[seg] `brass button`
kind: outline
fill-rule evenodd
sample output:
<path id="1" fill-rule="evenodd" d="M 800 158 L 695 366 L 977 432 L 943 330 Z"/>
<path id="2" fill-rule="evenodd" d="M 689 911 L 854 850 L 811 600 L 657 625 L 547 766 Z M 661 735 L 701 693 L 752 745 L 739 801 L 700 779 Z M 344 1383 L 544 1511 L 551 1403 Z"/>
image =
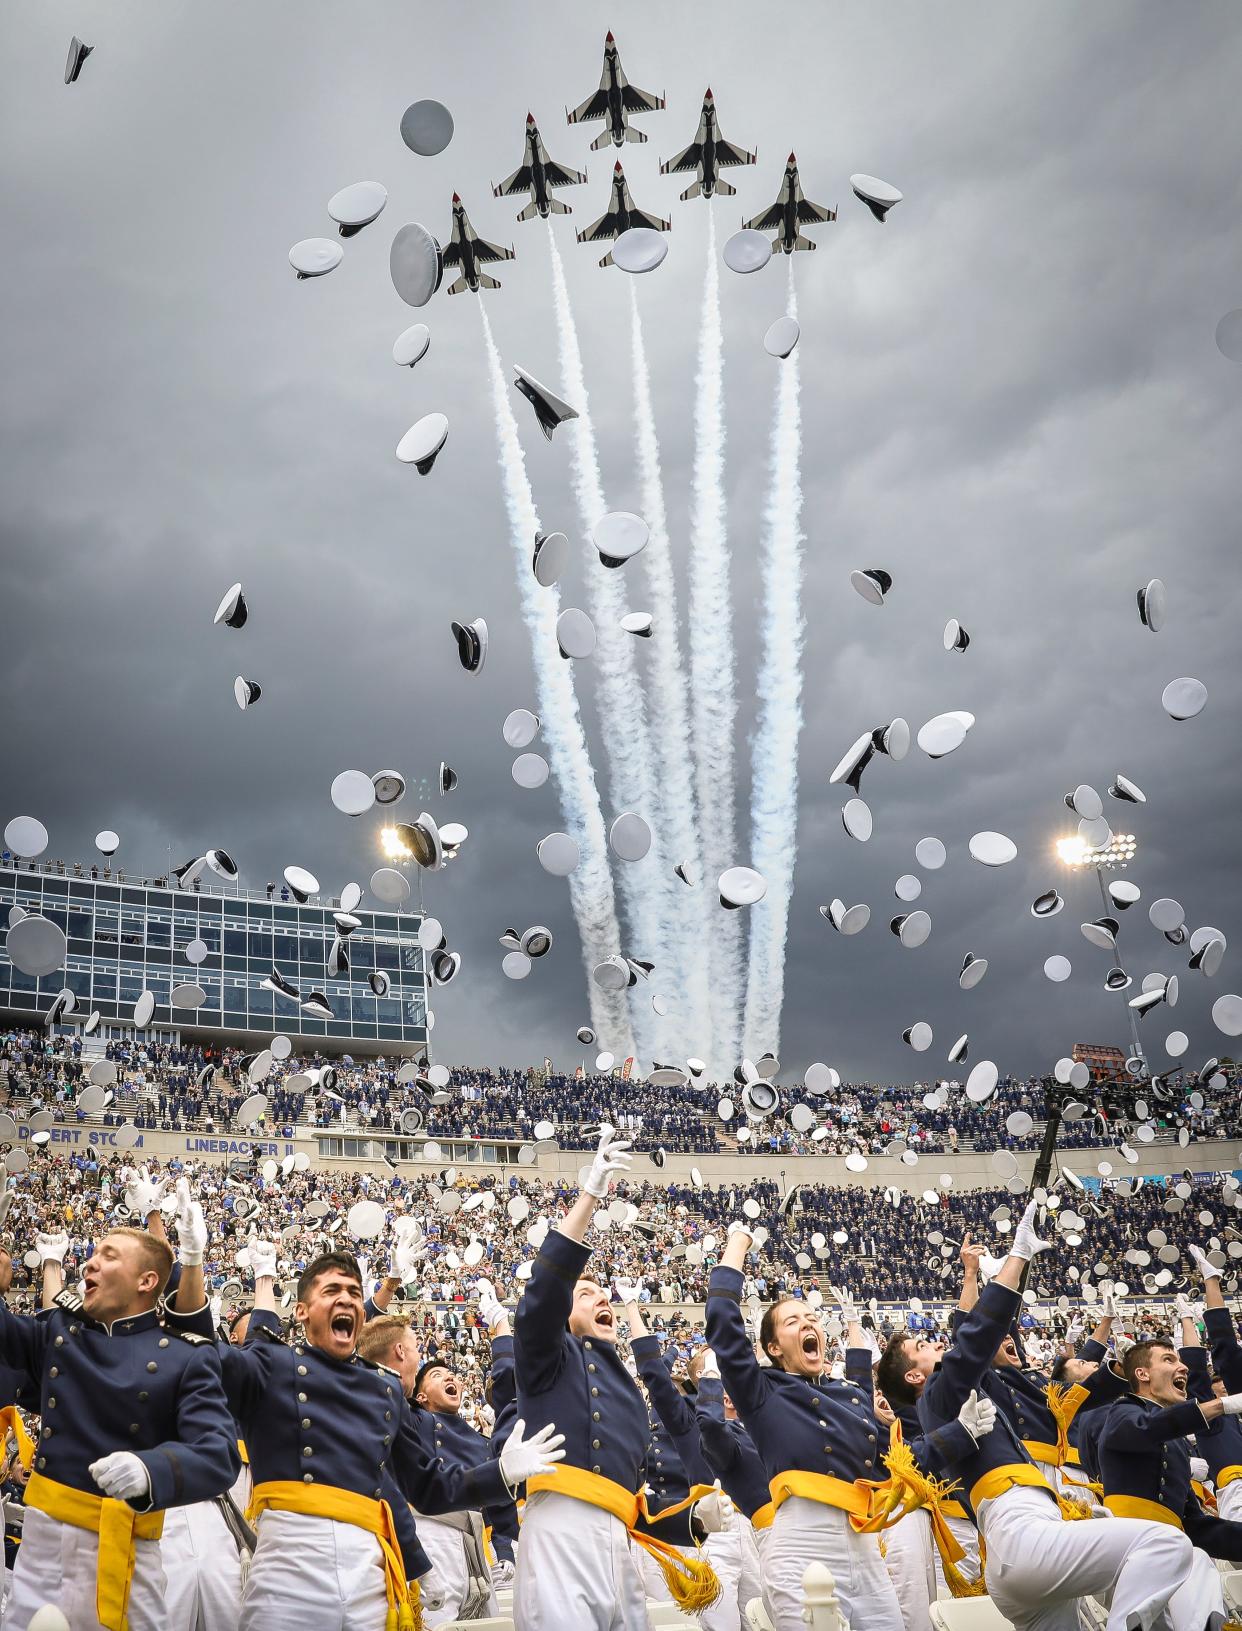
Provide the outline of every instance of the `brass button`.
<path id="1" fill-rule="evenodd" d="M 386 1446 L 389 1445 L 391 1441 L 391 1435 L 389 1434 L 384 1435 L 382 1443 Z"/>
<path id="2" fill-rule="evenodd" d="M 303 1458 L 310 1458 L 313 1454 L 313 1449 L 309 1446 L 304 1446 L 302 1452 Z"/>
<path id="3" fill-rule="evenodd" d="M 58 1334 L 54 1339 L 54 1345 L 58 1347 L 64 1345 L 64 1336 Z"/>
<path id="4" fill-rule="evenodd" d="M 164 1337 L 159 1340 L 158 1346 L 162 1349 L 167 1348 L 169 1344 L 169 1338 Z"/>
<path id="5" fill-rule="evenodd" d="M 297 1368 L 297 1374 L 300 1376 L 306 1376 L 308 1373 L 307 1367 L 303 1365 L 299 1365 Z"/>
<path id="6" fill-rule="evenodd" d="M 599 1393 L 599 1388 L 593 1385 L 590 1389 L 590 1393 L 592 1397 L 597 1397 Z M 55 1370 L 50 1374 L 55 1375 Z"/>
<path id="7" fill-rule="evenodd" d="M 601 1418 L 601 1413 L 597 1410 L 592 1412 L 592 1419 L 595 1421 L 599 1421 Z"/>
<path id="8" fill-rule="evenodd" d="M 37 1460 L 36 1464 L 39 1469 L 43 1469 L 46 1465 L 46 1458 L 41 1456 Z"/>
<path id="9" fill-rule="evenodd" d="M 588 1373 L 595 1373 L 597 1368 L 594 1362 L 588 1363 Z M 57 1340 L 60 1341 L 59 1337 Z"/>
<path id="10" fill-rule="evenodd" d="M 311 1418 L 301 1418 L 301 1425 L 302 1429 L 309 1429 L 311 1425 Z"/>
<path id="11" fill-rule="evenodd" d="M 49 1426 L 44 1426 L 42 1430 L 42 1438 L 47 1439 L 53 1435 L 53 1431 Z"/>
<path id="12" fill-rule="evenodd" d="M 145 1390 L 143 1390 L 138 1393 L 138 1398 L 139 1402 L 146 1402 L 149 1397 L 149 1393 Z"/>
<path id="13" fill-rule="evenodd" d="M 392 1419 L 392 1415 L 391 1411 L 385 1411 L 384 1418 L 386 1421 L 390 1421 Z"/>
<path id="14" fill-rule="evenodd" d="M 149 1373 L 155 1373 L 158 1369 L 158 1364 L 154 1361 L 148 1361 L 146 1368 Z"/>
<path id="15" fill-rule="evenodd" d="M 593 1343 L 589 1340 L 584 1341 L 584 1346 L 587 1351 L 593 1351 Z"/>
<path id="16" fill-rule="evenodd" d="M 303 1392 L 299 1392 L 297 1396 L 299 1403 L 305 1404 L 308 1400 L 308 1395 Z"/>
<path id="17" fill-rule="evenodd" d="M 130 1425 L 129 1431 L 131 1435 L 135 1435 L 139 1433 L 141 1427 L 136 1422 Z"/>
<path id="18" fill-rule="evenodd" d="M 308 1484 L 313 1482 L 313 1474 L 307 1471 L 303 1476 L 303 1482 Z"/>
<path id="19" fill-rule="evenodd" d="M 592 1472 L 598 1475 L 601 1471 L 601 1467 L 597 1464 L 592 1467 Z"/>
<path id="20" fill-rule="evenodd" d="M 56 1404 L 55 1398 L 49 1396 L 47 1402 L 48 1408 L 55 1408 Z"/>
<path id="21" fill-rule="evenodd" d="M 52 1379 L 56 1379 L 59 1374 L 59 1368 L 54 1366 L 49 1369 L 49 1377 Z"/>

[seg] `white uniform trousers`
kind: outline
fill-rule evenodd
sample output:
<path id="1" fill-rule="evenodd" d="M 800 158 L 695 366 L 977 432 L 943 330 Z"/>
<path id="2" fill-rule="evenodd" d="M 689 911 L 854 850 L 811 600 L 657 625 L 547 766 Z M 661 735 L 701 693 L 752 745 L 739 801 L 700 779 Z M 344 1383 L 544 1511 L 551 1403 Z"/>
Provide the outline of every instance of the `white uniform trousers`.
<path id="1" fill-rule="evenodd" d="M 642 1631 L 651 1631 L 643 1583 L 624 1524 L 604 1510 L 551 1491 L 537 1491 L 526 1499 L 517 1554 L 513 1604 L 514 1631 Z"/>
<path id="2" fill-rule="evenodd" d="M 1242 1479 L 1236 1479 L 1216 1492 L 1217 1514 L 1223 1521 L 1242 1521 Z"/>
<path id="3" fill-rule="evenodd" d="M 431 1573 L 422 1577 L 425 1586 L 438 1592 L 445 1599 L 439 1608 L 423 1607 L 424 1625 L 430 1629 L 459 1619 L 470 1589 L 465 1550 L 461 1532 L 433 1517 L 418 1514 L 416 1520 L 419 1539 L 432 1565 Z M 492 1617 L 498 1613 L 494 1592 L 482 1612 Z"/>
<path id="4" fill-rule="evenodd" d="M 95 1533 L 59 1522 L 36 1508 L 26 1507 L 24 1532 L 13 1575 L 13 1587 L 6 1610 L 5 1631 L 25 1631 L 35 1610 L 53 1603 L 69 1621 L 70 1631 L 100 1631 L 95 1609 L 98 1539 Z M 165 1585 L 158 1540 L 135 1541 L 135 1565 L 128 1603 L 128 1631 L 163 1631 L 166 1621 L 164 1595 Z"/>
<path id="5" fill-rule="evenodd" d="M 804 1631 L 802 1578 L 808 1564 L 817 1560 L 832 1571 L 843 1616 L 852 1631 L 902 1631 L 902 1616 L 897 1596 L 883 1562 L 876 1535 L 855 1533 L 845 1512 L 801 1497 L 790 1497 L 778 1508 L 761 1550 L 765 1605 L 776 1631 Z"/>
<path id="6" fill-rule="evenodd" d="M 1174 1615 L 1172 1599 L 1190 1574 L 1192 1546 L 1186 1536 L 1172 1526 L 1128 1518 L 1063 1520 L 1054 1499 L 1036 1489 L 1016 1486 L 980 1505 L 978 1517 L 987 1555 L 986 1579 L 991 1600 L 1018 1631 L 1077 1631 L 1077 1601 L 1080 1596 L 1110 1597 L 1108 1631 L 1130 1631 L 1133 1623 L 1148 1631 L 1158 1622 L 1172 1623 L 1174 1631 L 1203 1631 L 1203 1621 L 1193 1626 Z"/>
<path id="7" fill-rule="evenodd" d="M 165 1604 L 167 1631 L 235 1631 L 239 1619 L 242 1585 L 240 1557 L 235 1541 L 214 1501 L 167 1509 L 159 1545 L 166 1583 Z"/>
<path id="8" fill-rule="evenodd" d="M 385 1631 L 388 1607 L 382 1552 L 378 1538 L 356 1525 L 301 1513 L 267 1509 L 258 1516 L 257 1547 L 242 1596 L 239 1631 L 369 1631 Z"/>
<path id="9" fill-rule="evenodd" d="M 721 1583 L 721 1596 L 714 1605 L 698 1611 L 697 1618 L 704 1631 L 741 1631 L 745 1606 L 751 1599 L 762 1596 L 758 1554 L 751 1525 L 740 1512 L 735 1512 L 731 1528 L 706 1536 L 700 1553 L 711 1565 Z M 648 1595 L 662 1601 L 671 1597 L 657 1568 L 644 1569 L 644 1578 L 650 1582 L 650 1574 L 654 1573 L 663 1589 L 659 1594 L 649 1587 Z M 682 1548 L 686 1555 L 693 1556 L 693 1550 Z"/>

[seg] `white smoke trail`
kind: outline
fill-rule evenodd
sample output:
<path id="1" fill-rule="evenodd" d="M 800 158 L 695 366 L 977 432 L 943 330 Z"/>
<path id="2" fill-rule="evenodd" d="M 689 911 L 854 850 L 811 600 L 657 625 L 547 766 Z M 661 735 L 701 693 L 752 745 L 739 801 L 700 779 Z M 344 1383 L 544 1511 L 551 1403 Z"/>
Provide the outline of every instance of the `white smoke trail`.
<path id="1" fill-rule="evenodd" d="M 764 900 L 750 909 L 750 940 L 744 1045 L 748 1058 L 779 1049 L 787 931 L 796 849 L 799 735 L 802 723 L 801 662 L 804 625 L 801 604 L 802 553 L 800 459 L 801 444 L 799 358 L 797 350 L 782 362 L 771 445 L 770 484 L 766 506 L 762 557 L 764 590 L 758 690 L 760 707 L 752 758 L 752 859 L 769 884 Z M 787 314 L 794 318 L 797 310 L 792 256 L 789 263 Z"/>
<path id="2" fill-rule="evenodd" d="M 660 809 L 667 861 L 688 861 L 698 876 L 702 871 L 693 770 L 688 691 L 679 644 L 680 630 L 658 443 L 651 399 L 649 370 L 635 280 L 630 280 L 631 352 L 635 389 L 635 443 L 642 490 L 643 513 L 652 535 L 642 557 L 654 620 L 651 642 L 651 712 L 660 773 Z M 710 1047 L 711 1026 L 705 890 L 674 883 L 668 886 L 675 903 L 669 922 L 670 946 L 676 950 L 680 986 L 677 1033 L 687 1055 L 703 1055 Z"/>
<path id="3" fill-rule="evenodd" d="M 647 856 L 637 863 L 621 863 L 618 875 L 628 926 L 627 954 L 653 961 L 657 966 L 652 985 L 658 990 L 669 967 L 669 943 L 666 934 L 668 883 L 656 796 L 656 776 L 644 701 L 635 659 L 634 639 L 619 626 L 629 606 L 625 570 L 604 568 L 589 543 L 585 570 L 590 612 L 599 641 L 593 662 L 597 678 L 600 726 L 609 768 L 609 798 L 614 814 L 634 808 L 652 827 L 653 841 Z M 550 220 L 547 225 L 564 396 L 579 413 L 562 431 L 570 440 L 572 478 L 582 534 L 589 533 L 607 511 L 577 333 L 561 259 Z M 666 1030 L 653 1011 L 647 988 L 636 989 L 631 1012 L 636 1043 L 646 1056 L 659 1046 Z"/>
<path id="4" fill-rule="evenodd" d="M 724 483 L 723 352 L 715 226 L 709 212 L 706 271 L 699 337 L 695 430 L 696 437 L 690 567 L 690 654 L 697 803 L 702 840 L 704 876 L 698 884 L 713 902 L 719 872 L 746 859 L 737 854 L 734 803 L 733 741 L 737 708 Z M 742 964 L 741 912 L 712 912 L 710 937 L 713 1048 L 709 1060 L 718 1079 L 723 1079 L 736 1062 L 741 1030 Z"/>
<path id="5" fill-rule="evenodd" d="M 487 353 L 500 463 L 523 617 L 530 634 L 543 741 L 559 791 L 566 828 L 579 845 L 582 860 L 568 881 L 586 975 L 592 1021 L 601 1045 L 622 1058 L 634 1050 L 625 996 L 603 992 L 590 976 L 594 965 L 621 949 L 603 818 L 575 692 L 571 666 L 558 655 L 555 627 L 560 595 L 535 583 L 529 559 L 539 523 L 501 362 L 484 304 L 478 301 Z"/>

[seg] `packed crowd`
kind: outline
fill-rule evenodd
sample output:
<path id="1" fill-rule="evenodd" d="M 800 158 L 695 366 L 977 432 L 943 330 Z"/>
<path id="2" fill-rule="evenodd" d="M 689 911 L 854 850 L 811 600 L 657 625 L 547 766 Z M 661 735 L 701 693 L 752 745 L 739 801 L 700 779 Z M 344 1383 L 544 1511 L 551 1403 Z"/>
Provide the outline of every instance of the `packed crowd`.
<path id="1" fill-rule="evenodd" d="M 418 1108 L 427 1135 L 440 1139 L 532 1141 L 541 1123 L 550 1123 L 562 1148 L 587 1150 L 604 1119 L 624 1128 L 640 1151 L 710 1154 L 726 1150 L 754 1154 L 939 1153 L 1036 1149 L 1042 1134 L 1044 1095 L 1040 1082 L 1003 1077 L 986 1105 L 967 1101 L 960 1081 L 906 1085 L 844 1084 L 827 1096 L 812 1096 L 800 1084 L 782 1088 L 779 1112 L 749 1123 L 738 1107 L 740 1089 L 693 1082 L 658 1087 L 609 1076 L 576 1077 L 520 1069 L 454 1069 L 439 1103 L 417 1085 L 397 1079 L 403 1061 L 344 1057 L 330 1059 L 297 1057 L 276 1061 L 258 1084 L 268 1100 L 264 1126 L 285 1131 L 299 1125 L 381 1133 L 400 1131 L 403 1111 Z M 254 1056 L 230 1048 L 143 1042 L 106 1044 L 119 1073 L 105 1125 L 131 1119 L 140 1129 L 219 1131 L 231 1125 L 239 1105 L 255 1089 L 247 1071 Z M 0 1103 L 45 1105 L 65 1121 L 81 1115 L 74 1105 L 88 1068 L 79 1038 L 17 1029 L 0 1038 Z M 1189 1073 L 1183 1088 L 1170 1081 L 1171 1096 L 1152 1107 L 1150 1138 L 1170 1141 L 1183 1130 L 1189 1139 L 1242 1136 L 1242 1108 L 1230 1084 L 1207 1096 Z M 1116 1119 L 1103 1111 L 1063 1125 L 1057 1143 L 1065 1149 L 1106 1148 L 1119 1140 Z M 795 1132 L 785 1114 L 805 1102 L 819 1123 L 814 1132 Z M 735 1106 L 727 1121 L 716 1113 L 722 1096 Z M 1011 1131 L 1009 1121 L 1024 1114 L 1030 1129 Z M 936 1087 L 947 1102 L 926 1105 Z"/>

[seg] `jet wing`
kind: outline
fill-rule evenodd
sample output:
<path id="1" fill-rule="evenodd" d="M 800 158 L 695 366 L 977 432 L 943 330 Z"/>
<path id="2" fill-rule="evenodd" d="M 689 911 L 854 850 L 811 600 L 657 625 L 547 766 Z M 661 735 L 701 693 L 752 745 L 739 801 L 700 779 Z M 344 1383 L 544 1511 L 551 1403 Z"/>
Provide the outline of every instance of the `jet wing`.
<path id="1" fill-rule="evenodd" d="M 498 185 L 493 187 L 493 193 L 495 197 L 508 196 L 529 191 L 532 185 L 532 175 L 530 166 L 525 164 L 514 171 L 508 178 Z"/>
<path id="2" fill-rule="evenodd" d="M 659 217 L 637 209 L 632 209 L 631 214 L 632 224 L 640 225 L 658 231 L 667 231 L 671 229 L 671 221 Z"/>
<path id="3" fill-rule="evenodd" d="M 490 262 L 515 259 L 515 253 L 513 249 L 493 244 L 476 236 L 472 240 L 472 246 L 475 260 L 479 262 Z"/>
<path id="4" fill-rule="evenodd" d="M 545 168 L 548 185 L 553 186 L 561 186 L 581 184 L 586 182 L 587 178 L 586 174 L 547 160 Z"/>
<path id="5" fill-rule="evenodd" d="M 783 219 L 783 207 L 778 200 L 767 210 L 744 222 L 745 229 L 754 230 L 776 229 L 780 227 Z"/>
<path id="6" fill-rule="evenodd" d="M 697 169 L 701 161 L 702 151 L 702 143 L 696 140 L 671 159 L 661 163 L 659 171 L 663 174 L 680 172 Z"/>
<path id="7" fill-rule="evenodd" d="M 572 123 L 601 119 L 607 117 L 608 107 L 608 71 L 605 63 L 599 89 L 572 111 L 567 113 L 567 122 Z"/>
<path id="8" fill-rule="evenodd" d="M 622 83 L 621 90 L 622 107 L 629 112 L 657 111 L 666 108 L 666 98 L 642 90 L 627 82 Z"/>
<path id="9" fill-rule="evenodd" d="M 721 139 L 717 144 L 717 167 L 726 167 L 755 164 L 757 160 L 757 155 Z"/>
<path id="10" fill-rule="evenodd" d="M 799 223 L 827 223 L 837 220 L 836 211 L 815 204 L 800 196 L 797 205 L 797 219 Z"/>
<path id="11" fill-rule="evenodd" d="M 617 216 L 615 211 L 608 211 L 590 225 L 578 231 L 576 235 L 579 242 L 594 242 L 614 238 L 617 234 Z"/>

